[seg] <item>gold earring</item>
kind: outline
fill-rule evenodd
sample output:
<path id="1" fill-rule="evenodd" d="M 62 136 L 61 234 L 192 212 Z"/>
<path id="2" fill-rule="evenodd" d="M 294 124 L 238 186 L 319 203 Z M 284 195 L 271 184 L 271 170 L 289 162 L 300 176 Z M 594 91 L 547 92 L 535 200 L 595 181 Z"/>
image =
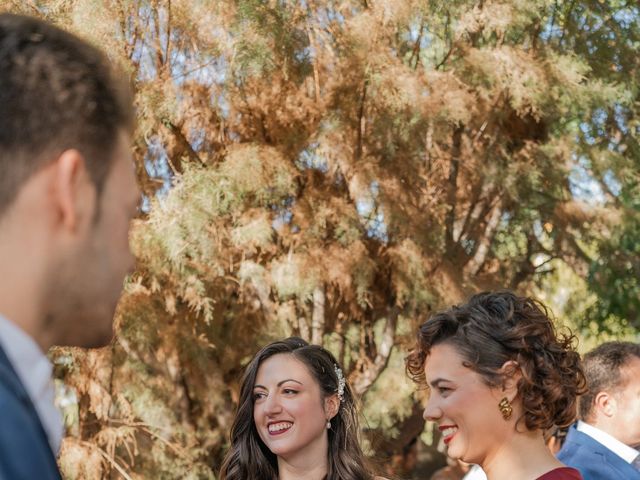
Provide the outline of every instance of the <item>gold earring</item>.
<path id="1" fill-rule="evenodd" d="M 511 417 L 513 410 L 511 405 L 509 401 L 505 396 L 500 402 L 498 406 L 502 415 L 505 420 L 509 420 Z"/>

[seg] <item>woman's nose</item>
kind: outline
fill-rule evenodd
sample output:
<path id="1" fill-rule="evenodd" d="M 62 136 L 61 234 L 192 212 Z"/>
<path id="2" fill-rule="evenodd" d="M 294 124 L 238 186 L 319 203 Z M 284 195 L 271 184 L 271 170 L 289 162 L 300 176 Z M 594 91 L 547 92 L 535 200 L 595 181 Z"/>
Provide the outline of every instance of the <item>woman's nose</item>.
<path id="1" fill-rule="evenodd" d="M 282 410 L 281 405 L 277 396 L 278 395 L 268 395 L 264 403 L 265 414 L 273 414 L 278 413 Z"/>
<path id="2" fill-rule="evenodd" d="M 423 416 L 424 420 L 429 421 L 435 422 L 442 416 L 442 412 L 440 408 L 432 395 L 429 399 L 424 409 Z"/>

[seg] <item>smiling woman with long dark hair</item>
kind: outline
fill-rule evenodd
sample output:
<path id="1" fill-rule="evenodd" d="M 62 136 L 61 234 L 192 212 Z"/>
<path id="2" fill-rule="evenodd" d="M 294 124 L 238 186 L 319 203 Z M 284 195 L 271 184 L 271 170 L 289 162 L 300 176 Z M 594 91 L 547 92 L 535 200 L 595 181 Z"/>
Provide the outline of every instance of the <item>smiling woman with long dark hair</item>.
<path id="1" fill-rule="evenodd" d="M 269 344 L 257 353 L 246 369 L 242 382 L 238 408 L 231 431 L 231 444 L 222 466 L 220 480 L 285 480 L 303 478 L 311 480 L 373 480 L 359 442 L 359 424 L 355 400 L 341 368 L 332 354 L 322 347 L 310 344 L 299 338 L 294 337 Z"/>

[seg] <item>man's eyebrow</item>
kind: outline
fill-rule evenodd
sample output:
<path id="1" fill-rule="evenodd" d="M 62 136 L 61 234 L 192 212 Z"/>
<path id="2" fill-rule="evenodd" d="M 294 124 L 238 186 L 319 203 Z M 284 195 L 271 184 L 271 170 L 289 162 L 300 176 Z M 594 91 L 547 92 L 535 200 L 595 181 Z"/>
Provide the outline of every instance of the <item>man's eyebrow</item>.
<path id="1" fill-rule="evenodd" d="M 276 385 L 279 387 L 285 383 L 288 382 L 293 382 L 297 383 L 302 386 L 304 384 L 303 383 L 294 379 L 286 379 L 281 381 Z M 258 384 L 257 384 L 253 387 L 254 389 L 258 388 L 267 389 L 265 386 Z"/>

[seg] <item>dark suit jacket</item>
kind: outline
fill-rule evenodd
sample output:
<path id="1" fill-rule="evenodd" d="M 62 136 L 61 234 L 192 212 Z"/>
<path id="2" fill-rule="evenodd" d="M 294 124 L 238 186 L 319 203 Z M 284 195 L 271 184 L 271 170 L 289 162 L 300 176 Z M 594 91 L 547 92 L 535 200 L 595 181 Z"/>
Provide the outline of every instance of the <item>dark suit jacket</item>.
<path id="1" fill-rule="evenodd" d="M 0 346 L 0 480 L 60 480 L 60 475 L 54 455 L 48 442 L 46 434 L 34 407 L 5 353 Z"/>
<path id="2" fill-rule="evenodd" d="M 640 480 L 640 472 L 619 456 L 591 437 L 577 430 L 574 424 L 569 430 L 564 445 L 556 457 L 563 463 L 580 471 L 585 480 Z"/>

